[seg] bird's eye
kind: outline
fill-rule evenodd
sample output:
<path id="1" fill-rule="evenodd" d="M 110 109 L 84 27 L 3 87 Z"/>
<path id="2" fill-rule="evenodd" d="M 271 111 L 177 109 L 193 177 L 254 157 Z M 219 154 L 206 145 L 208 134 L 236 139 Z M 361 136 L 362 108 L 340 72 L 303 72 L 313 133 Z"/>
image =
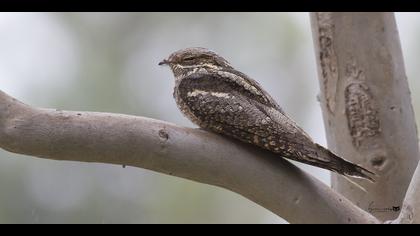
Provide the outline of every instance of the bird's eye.
<path id="1" fill-rule="evenodd" d="M 183 61 L 190 61 L 194 60 L 194 57 L 187 57 L 183 59 L 185 60 Z"/>

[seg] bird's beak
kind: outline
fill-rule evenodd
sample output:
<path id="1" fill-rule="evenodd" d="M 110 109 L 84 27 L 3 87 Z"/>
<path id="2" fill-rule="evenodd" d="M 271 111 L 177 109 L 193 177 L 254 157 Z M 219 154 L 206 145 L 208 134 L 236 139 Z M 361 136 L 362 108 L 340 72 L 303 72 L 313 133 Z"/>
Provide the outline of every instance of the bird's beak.
<path id="1" fill-rule="evenodd" d="M 159 65 L 168 65 L 169 64 L 169 60 L 165 59 L 163 60 L 162 61 L 157 64 Z"/>

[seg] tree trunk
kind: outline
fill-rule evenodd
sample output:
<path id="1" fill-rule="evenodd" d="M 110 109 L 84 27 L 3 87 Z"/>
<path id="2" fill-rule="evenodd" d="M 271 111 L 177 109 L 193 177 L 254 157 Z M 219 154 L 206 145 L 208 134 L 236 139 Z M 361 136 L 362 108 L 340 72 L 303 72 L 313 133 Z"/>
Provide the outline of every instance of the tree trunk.
<path id="1" fill-rule="evenodd" d="M 415 121 L 396 23 L 393 13 L 319 13 L 311 13 L 311 20 L 318 70 L 321 93 L 320 98 L 327 138 L 328 146 L 335 153 L 351 161 L 359 164 L 377 173 L 377 182 L 373 184 L 363 180 L 357 181 L 365 190 L 357 187 L 353 184 L 340 176 L 333 174 L 332 179 L 332 187 L 357 205 L 383 220 L 395 219 L 399 214 L 405 194 L 418 161 L 419 155 L 417 133 Z"/>

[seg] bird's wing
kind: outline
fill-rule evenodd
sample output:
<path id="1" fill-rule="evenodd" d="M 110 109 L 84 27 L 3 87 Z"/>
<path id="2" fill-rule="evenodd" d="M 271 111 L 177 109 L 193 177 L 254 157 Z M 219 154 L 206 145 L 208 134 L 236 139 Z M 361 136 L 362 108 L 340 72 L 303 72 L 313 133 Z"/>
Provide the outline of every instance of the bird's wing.
<path id="1" fill-rule="evenodd" d="M 227 69 L 219 71 L 213 73 L 215 74 L 203 73 L 194 73 L 183 80 L 184 85 L 187 84 L 191 87 L 205 91 L 210 91 L 225 93 L 231 93 L 232 91 L 236 91 L 246 98 L 251 101 L 255 101 L 255 106 L 256 106 L 269 117 L 273 117 L 279 121 L 285 122 L 291 128 L 297 129 L 309 139 L 311 140 L 310 136 L 292 120 L 287 115 L 278 104 L 262 87 L 259 83 L 241 72 L 234 70 Z"/>
<path id="2" fill-rule="evenodd" d="M 317 159 L 322 160 L 322 157 L 318 157 L 315 145 L 309 137 L 291 120 L 283 113 L 279 111 L 269 100 L 266 93 L 261 90 L 260 87 L 238 85 L 218 74 L 216 75 L 195 73 L 183 79 L 178 86 L 179 95 L 189 110 L 200 122 L 201 127 L 238 139 L 244 142 L 250 143 L 292 159 L 312 163 L 312 159 Z"/>

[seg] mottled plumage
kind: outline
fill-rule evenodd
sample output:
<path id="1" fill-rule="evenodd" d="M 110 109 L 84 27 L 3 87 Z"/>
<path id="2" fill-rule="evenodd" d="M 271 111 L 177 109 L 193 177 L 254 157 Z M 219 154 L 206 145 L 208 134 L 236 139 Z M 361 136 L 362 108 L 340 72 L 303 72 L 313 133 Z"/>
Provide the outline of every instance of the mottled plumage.
<path id="1" fill-rule="evenodd" d="M 231 137 L 235 138 L 247 143 L 253 144 L 290 159 L 327 169 L 344 175 L 364 178 L 374 181 L 368 174 L 373 173 L 357 165 L 351 163 L 337 156 L 328 150 L 317 144 L 299 127 L 291 120 L 274 100 L 257 82 L 232 67 L 229 62 L 215 53 L 203 48 L 187 48 L 173 53 L 158 65 L 168 64 L 171 68 L 175 77 L 174 97 L 179 108 L 192 122 L 205 129 Z"/>

